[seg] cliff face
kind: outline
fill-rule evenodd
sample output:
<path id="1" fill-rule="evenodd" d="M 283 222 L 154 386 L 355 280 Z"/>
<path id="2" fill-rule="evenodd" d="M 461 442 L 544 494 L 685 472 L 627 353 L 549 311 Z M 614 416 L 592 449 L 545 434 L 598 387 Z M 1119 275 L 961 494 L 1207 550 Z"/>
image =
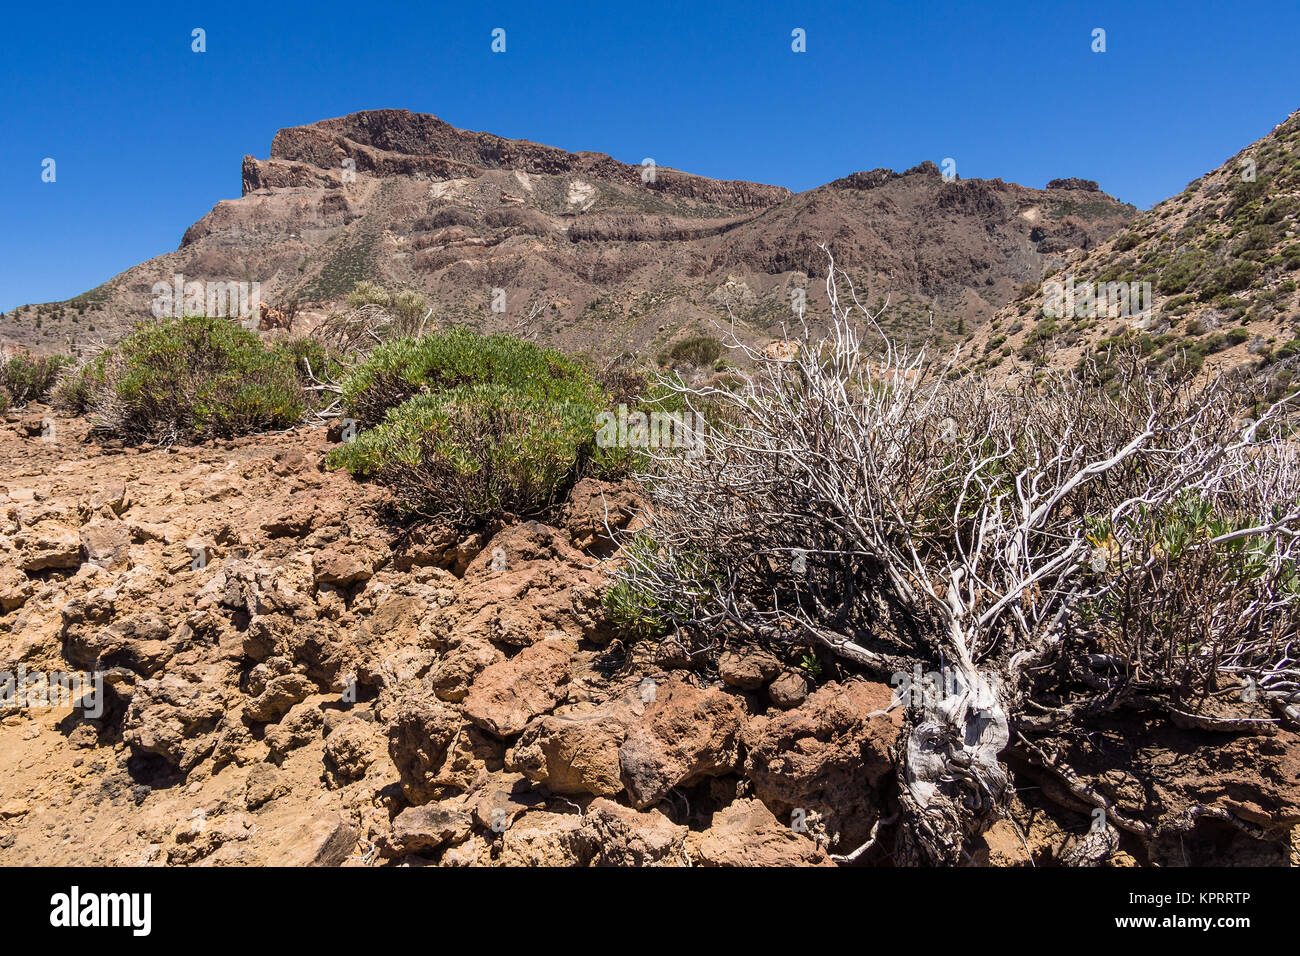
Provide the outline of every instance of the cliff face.
<path id="1" fill-rule="evenodd" d="M 902 338 L 949 341 L 977 326 L 1067 251 L 1090 248 L 1129 220 L 1135 211 L 1081 180 L 1057 180 L 1045 191 L 995 181 L 946 181 L 932 162 L 907 170 L 861 172 L 797 195 L 782 187 L 697 176 L 661 166 L 649 170 L 594 152 L 576 152 L 454 128 L 437 117 L 400 110 L 375 110 L 283 130 L 274 137 L 269 159 L 243 158 L 241 199 L 223 200 L 185 232 L 178 251 L 144 262 L 71 301 L 19 310 L 4 318 L 0 339 L 47 351 L 114 337 L 151 311 L 153 284 L 173 280 L 258 283 L 262 301 L 278 307 L 296 302 L 305 317 L 325 312 L 362 279 L 421 290 L 434 302 L 439 320 L 494 331 L 526 330 L 546 344 L 603 355 L 656 351 L 670 341 L 736 319 L 741 336 L 757 341 L 779 336 L 797 290 L 804 290 L 810 313 L 824 307 L 825 244 L 872 298 L 890 295 L 889 321 Z M 505 289 L 506 312 L 491 311 L 496 289 Z"/>

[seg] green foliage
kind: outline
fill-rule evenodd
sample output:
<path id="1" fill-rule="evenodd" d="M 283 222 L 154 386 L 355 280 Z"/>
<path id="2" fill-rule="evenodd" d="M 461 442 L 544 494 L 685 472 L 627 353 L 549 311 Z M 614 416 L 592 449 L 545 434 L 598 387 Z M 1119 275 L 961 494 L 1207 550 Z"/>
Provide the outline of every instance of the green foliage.
<path id="1" fill-rule="evenodd" d="M 6 396 L 6 409 L 11 405 L 23 406 L 33 401 L 43 401 L 49 394 L 60 372 L 74 363 L 69 356 L 37 356 L 18 354 L 0 363 L 0 391 Z"/>
<path id="2" fill-rule="evenodd" d="M 569 357 L 508 336 L 482 336 L 462 328 L 418 338 L 402 338 L 378 347 L 343 383 L 344 404 L 365 430 L 329 455 L 329 466 L 346 468 L 358 477 L 373 477 L 394 488 L 396 509 L 403 514 L 445 518 L 470 526 L 506 515 L 536 516 L 545 514 L 580 476 L 593 472 L 611 474 L 625 464 L 626 449 L 600 449 L 596 442 L 598 416 L 609 409 L 608 396 L 585 367 Z"/>
<path id="3" fill-rule="evenodd" d="M 1205 258 L 1203 254 L 1194 251 L 1182 254 L 1163 270 L 1157 283 L 1157 290 L 1166 294 L 1176 294 L 1185 292 L 1196 279 L 1205 270 Z"/>
<path id="4" fill-rule="evenodd" d="M 820 679 L 823 671 L 823 667 L 821 662 L 814 654 L 806 654 L 801 656 L 799 663 L 799 667 L 814 681 Z"/>
<path id="5" fill-rule="evenodd" d="M 329 465 L 346 468 L 359 477 L 376 477 L 394 488 L 398 510 L 406 514 L 458 517 L 472 523 L 506 515 L 535 516 L 543 514 L 560 498 L 594 453 L 594 404 L 554 399 L 493 383 L 479 383 L 416 396 L 388 412 L 383 422 L 330 452 Z"/>
<path id="6" fill-rule="evenodd" d="M 293 424 L 304 412 L 302 391 L 290 353 L 264 347 L 256 334 L 225 319 L 191 316 L 139 325 L 125 338 L 66 380 L 59 393 L 62 405 L 93 412 L 100 426 L 129 440 L 199 439 L 234 436 L 266 428 L 283 428 Z"/>
<path id="7" fill-rule="evenodd" d="M 543 400 L 597 403 L 602 398 L 600 388 L 586 369 L 569 357 L 505 335 L 482 336 L 463 327 L 415 338 L 403 337 L 377 347 L 344 382 L 342 394 L 344 405 L 362 428 L 377 425 L 388 411 L 422 391 L 438 392 L 474 384 L 493 384 L 522 391 Z"/>
<path id="8" fill-rule="evenodd" d="M 1259 274 L 1260 270 L 1259 266 L 1252 262 L 1244 260 L 1237 260 L 1220 267 L 1205 278 L 1200 287 L 1203 299 L 1220 294 L 1233 292 L 1249 288 Z"/>
<path id="9" fill-rule="evenodd" d="M 641 586 L 637 573 L 621 573 L 603 595 L 603 605 L 610 622 L 630 641 L 661 638 L 669 633 L 675 625 L 691 621 L 697 595 L 688 582 L 692 580 L 702 581 L 716 574 L 701 555 L 680 556 L 671 561 L 649 532 L 640 531 L 624 544 L 624 554 L 633 569 L 669 559 L 682 584 L 679 596 L 669 599 Z"/>
<path id="10" fill-rule="evenodd" d="M 683 366 L 700 367 L 709 366 L 718 360 L 722 352 L 722 343 L 715 337 L 708 335 L 695 335 L 679 341 L 659 353 L 659 363 L 664 366 L 673 367 Z"/>

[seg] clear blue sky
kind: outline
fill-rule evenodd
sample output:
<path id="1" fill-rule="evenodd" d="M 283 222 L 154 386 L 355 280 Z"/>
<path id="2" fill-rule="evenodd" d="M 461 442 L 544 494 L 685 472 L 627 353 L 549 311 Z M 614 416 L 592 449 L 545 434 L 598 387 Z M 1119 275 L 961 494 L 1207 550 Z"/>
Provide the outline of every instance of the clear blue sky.
<path id="1" fill-rule="evenodd" d="M 7 4 L 0 41 L 0 308 L 73 296 L 147 258 L 176 248 L 184 230 L 221 199 L 239 196 L 241 155 L 265 157 L 277 129 L 370 108 L 397 107 L 434 113 L 455 125 L 568 148 L 598 150 L 635 164 L 644 158 L 699 174 L 809 188 L 856 170 L 956 159 L 960 177 L 1001 178 L 1036 187 L 1063 175 L 1092 178 L 1117 197 L 1147 208 L 1265 133 L 1300 104 L 1300 3 L 1290 2 L 892 2 L 835 3 L 738 0 L 714 4 L 649 0 L 573 4 L 354 0 L 294 3 L 65 3 L 50 1 Z M 206 29 L 207 53 L 191 53 L 191 29 Z M 491 53 L 491 30 L 506 29 L 506 53 Z M 791 30 L 806 30 L 807 53 L 791 52 Z M 1104 27 L 1108 51 L 1093 54 L 1091 32 Z M 56 183 L 40 181 L 45 157 L 56 159 Z"/>

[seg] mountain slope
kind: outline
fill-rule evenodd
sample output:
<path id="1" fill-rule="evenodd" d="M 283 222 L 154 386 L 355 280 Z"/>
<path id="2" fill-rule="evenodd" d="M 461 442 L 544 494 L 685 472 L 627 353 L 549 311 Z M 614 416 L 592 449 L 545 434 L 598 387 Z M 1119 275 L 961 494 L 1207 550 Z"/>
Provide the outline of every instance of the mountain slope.
<path id="1" fill-rule="evenodd" d="M 1080 250 L 1006 308 L 976 338 L 977 365 L 1006 371 L 1041 364 L 1071 364 L 1087 350 L 1130 343 L 1161 363 L 1177 363 L 1195 372 L 1208 364 L 1213 368 L 1254 370 L 1300 352 L 1300 224 L 1300 112 L 1296 112 L 1267 135 L 1132 222 L 1092 250 Z M 1108 310 L 1090 315 L 1081 300 L 1072 311 L 1063 309 L 1064 297 L 1052 303 L 1050 282 L 1067 285 L 1072 277 L 1075 289 L 1111 282 L 1149 284 L 1150 309 Z"/>
<path id="2" fill-rule="evenodd" d="M 931 162 L 899 174 L 885 169 L 856 174 L 795 196 L 782 187 L 694 176 L 664 167 L 642 169 L 594 152 L 575 152 L 453 128 L 434 116 L 381 109 L 279 131 L 267 160 L 244 158 L 242 198 L 222 201 L 186 231 L 179 250 L 144 262 L 71 301 L 19 309 L 2 320 L 0 339 L 45 351 L 112 338 L 151 311 L 154 285 L 181 273 L 187 281 L 259 283 L 263 303 L 298 307 L 305 321 L 324 313 L 362 278 L 423 291 L 435 305 L 438 321 L 492 330 L 524 330 L 549 344 L 606 355 L 628 350 L 648 352 L 734 314 L 751 340 L 776 336 L 791 313 L 791 290 L 805 287 L 811 311 L 824 304 L 824 241 L 873 298 L 891 294 L 890 320 L 903 337 L 955 337 L 981 322 L 1071 249 L 1088 249 L 1129 220 L 1135 211 L 1082 180 L 1058 180 L 1042 191 L 993 180 L 945 181 Z"/>

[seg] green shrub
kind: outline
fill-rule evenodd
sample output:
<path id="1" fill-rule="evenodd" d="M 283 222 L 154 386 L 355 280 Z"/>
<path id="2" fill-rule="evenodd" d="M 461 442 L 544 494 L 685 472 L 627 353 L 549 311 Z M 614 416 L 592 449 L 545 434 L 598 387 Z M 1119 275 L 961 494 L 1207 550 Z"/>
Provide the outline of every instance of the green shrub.
<path id="1" fill-rule="evenodd" d="M 1195 279 L 1203 272 L 1205 265 L 1205 256 L 1198 252 L 1188 252 L 1178 257 L 1163 270 L 1157 283 L 1157 290 L 1165 294 L 1177 294 L 1185 292 Z"/>
<path id="2" fill-rule="evenodd" d="M 264 347 L 256 334 L 225 319 L 192 316 L 143 324 L 67 380 L 58 393 L 62 404 L 91 411 L 99 427 L 129 440 L 189 440 L 233 436 L 267 428 L 283 428 L 293 424 L 304 412 L 303 392 L 289 353 Z"/>
<path id="3" fill-rule="evenodd" d="M 0 363 L 0 390 L 8 400 L 6 407 L 10 405 L 22 406 L 34 401 L 43 401 L 49 394 L 62 370 L 73 364 L 73 359 L 64 355 L 44 356 L 23 355 L 19 354 Z"/>
<path id="4" fill-rule="evenodd" d="M 446 517 L 474 523 L 505 515 L 534 516 L 546 513 L 593 458 L 596 403 L 556 399 L 495 383 L 479 383 L 421 394 L 388 411 L 383 422 L 333 450 L 327 459 L 332 467 L 344 467 L 359 477 L 376 477 L 394 489 L 398 511 L 406 514 Z"/>
<path id="5" fill-rule="evenodd" d="M 695 335 L 679 341 L 660 353 L 662 360 L 659 364 L 672 367 L 681 366 L 702 367 L 712 365 L 722 354 L 722 343 L 716 338 L 709 335 Z"/>
<path id="6" fill-rule="evenodd" d="M 1249 287 L 1259 275 L 1260 269 L 1255 263 L 1244 260 L 1238 260 L 1222 266 L 1206 277 L 1200 287 L 1203 298 L 1210 298 L 1216 295 L 1243 290 Z"/>
<path id="7" fill-rule="evenodd" d="M 394 488 L 396 510 L 406 515 L 445 518 L 469 527 L 509 514 L 530 517 L 545 514 L 580 476 L 594 472 L 613 478 L 626 469 L 632 457 L 628 449 L 597 447 L 598 416 L 612 407 L 607 393 L 583 364 L 558 352 L 503 335 L 482 336 L 466 329 L 455 329 L 414 339 L 402 338 L 378 347 L 343 383 L 344 406 L 364 429 L 354 440 L 331 451 L 328 465 L 345 468 L 358 477 L 372 477 Z"/>
<path id="8" fill-rule="evenodd" d="M 597 402 L 601 391 L 589 372 L 578 362 L 562 354 L 504 335 L 482 336 L 468 329 L 457 328 L 415 339 L 407 337 L 396 339 L 375 349 L 343 383 L 343 404 L 363 429 L 382 422 L 385 413 L 422 391 L 436 392 L 473 384 L 492 384 L 521 389 L 537 397 L 552 400 Z"/>

